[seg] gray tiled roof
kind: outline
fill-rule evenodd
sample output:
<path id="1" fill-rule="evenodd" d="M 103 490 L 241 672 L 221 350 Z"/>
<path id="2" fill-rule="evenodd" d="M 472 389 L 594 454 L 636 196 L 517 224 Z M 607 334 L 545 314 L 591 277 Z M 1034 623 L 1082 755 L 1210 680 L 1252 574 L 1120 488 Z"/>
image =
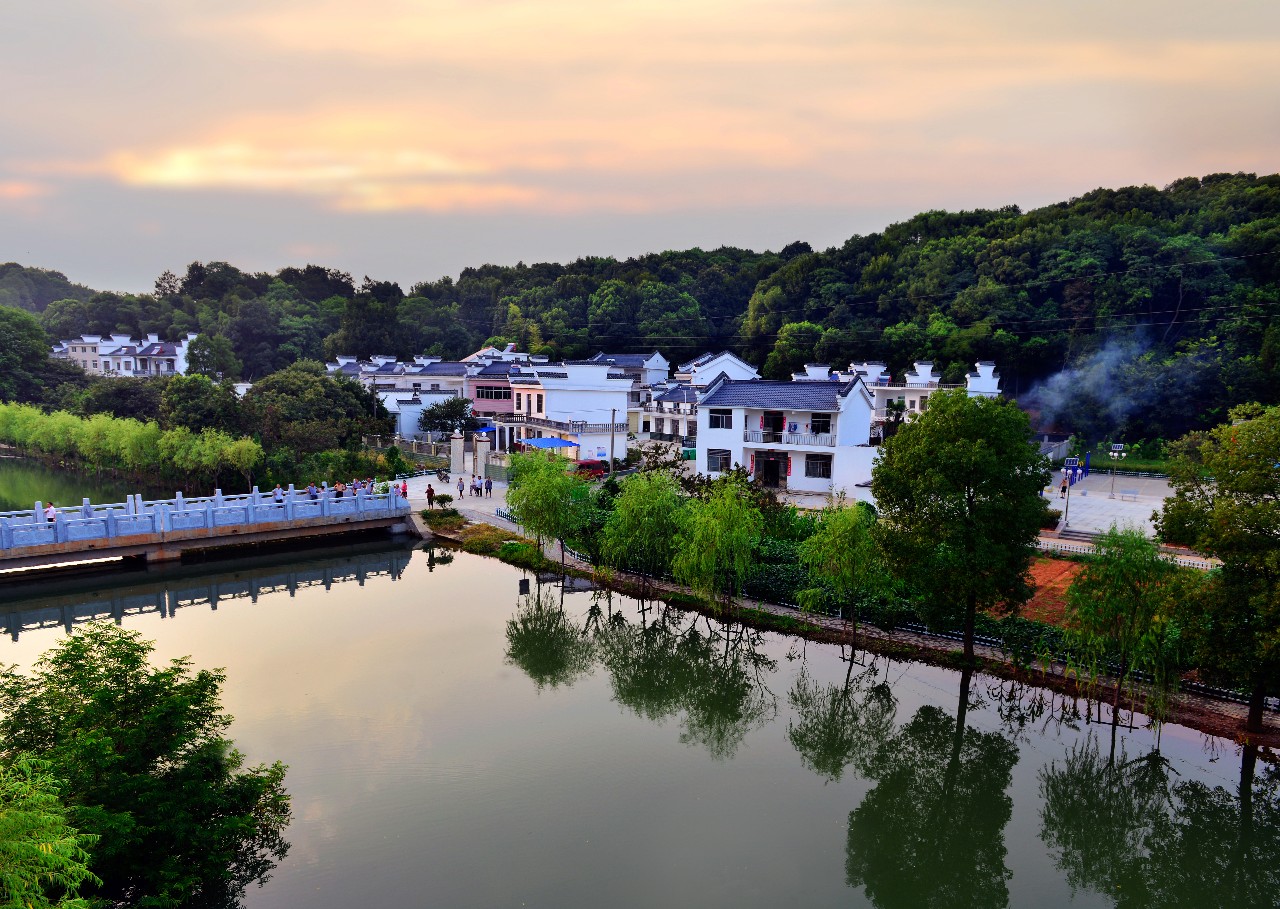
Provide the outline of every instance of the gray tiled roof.
<path id="1" fill-rule="evenodd" d="M 449 362 L 437 362 L 426 365 L 421 370 L 420 374 L 427 375 L 437 375 L 462 376 L 466 374 L 467 369 L 466 364 L 458 362 Z"/>
<path id="2" fill-rule="evenodd" d="M 614 366 L 625 367 L 643 367 L 648 360 L 655 354 L 615 354 L 599 352 L 590 358 L 589 362 L 611 362 Z"/>
<path id="3" fill-rule="evenodd" d="M 677 403 L 693 403 L 697 401 L 697 391 L 688 385 L 680 384 L 657 396 L 654 400 L 666 403 L 672 402 Z"/>
<path id="4" fill-rule="evenodd" d="M 739 407 L 821 411 L 837 411 L 839 407 L 839 398 L 848 393 L 851 383 L 840 384 L 833 382 L 800 382 L 765 380 L 726 380 L 702 400 L 701 405 L 705 407 Z"/>

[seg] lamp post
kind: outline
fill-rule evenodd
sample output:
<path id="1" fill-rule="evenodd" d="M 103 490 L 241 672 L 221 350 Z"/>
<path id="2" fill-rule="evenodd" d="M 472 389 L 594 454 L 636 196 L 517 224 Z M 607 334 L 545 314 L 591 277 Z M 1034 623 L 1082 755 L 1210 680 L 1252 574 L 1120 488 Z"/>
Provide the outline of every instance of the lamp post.
<path id="1" fill-rule="evenodd" d="M 1108 453 L 1113 463 L 1111 489 L 1109 498 L 1115 499 L 1115 486 L 1116 462 L 1125 458 L 1127 454 L 1124 444 L 1117 443 L 1112 445 Z"/>
<path id="2" fill-rule="evenodd" d="M 1064 459 L 1064 475 L 1067 479 L 1067 492 L 1063 515 L 1063 525 L 1064 529 L 1069 527 L 1069 507 L 1071 490 L 1073 483 L 1075 471 L 1079 463 L 1079 459 L 1072 457 Z"/>

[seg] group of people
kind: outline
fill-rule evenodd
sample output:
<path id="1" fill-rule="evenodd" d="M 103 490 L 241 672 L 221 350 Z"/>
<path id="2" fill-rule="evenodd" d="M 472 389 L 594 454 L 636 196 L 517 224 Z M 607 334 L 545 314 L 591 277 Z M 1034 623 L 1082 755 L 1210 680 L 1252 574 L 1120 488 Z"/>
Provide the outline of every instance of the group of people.
<path id="1" fill-rule="evenodd" d="M 354 496 L 361 492 L 371 493 L 375 491 L 375 480 L 371 477 L 364 480 L 354 479 L 349 485 L 340 481 L 335 484 L 328 490 L 337 498 L 342 498 L 347 495 Z M 305 489 L 309 499 L 316 501 L 324 490 L 312 481 Z M 285 493 L 278 483 L 272 493 L 273 501 L 280 503 L 284 501 Z M 392 489 L 398 489 L 400 496 L 407 499 L 407 481 L 402 481 L 397 488 L 393 484 Z"/>
<path id="2" fill-rule="evenodd" d="M 469 488 L 470 494 L 474 497 L 492 497 L 493 482 L 492 478 L 484 477 L 472 474 Z M 464 496 L 464 489 L 468 488 L 465 483 L 464 478 L 459 477 L 457 486 L 459 497 Z"/>

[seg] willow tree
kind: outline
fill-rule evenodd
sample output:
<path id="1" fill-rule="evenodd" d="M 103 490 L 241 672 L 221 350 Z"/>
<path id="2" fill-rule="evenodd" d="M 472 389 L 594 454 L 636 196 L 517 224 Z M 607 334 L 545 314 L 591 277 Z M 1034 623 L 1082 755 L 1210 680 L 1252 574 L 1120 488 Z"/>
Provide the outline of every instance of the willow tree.
<path id="1" fill-rule="evenodd" d="M 723 484 L 712 489 L 709 495 L 690 503 L 677 543 L 672 569 L 676 579 L 692 588 L 713 606 L 722 603 L 731 608 L 753 564 L 753 554 L 762 531 L 762 516 L 735 485 Z"/>
<path id="2" fill-rule="evenodd" d="M 590 484 L 569 471 L 570 464 L 564 457 L 540 451 L 511 454 L 510 484 L 506 499 L 515 520 L 537 537 L 540 547 L 544 539 L 555 539 L 562 543 L 579 529 L 591 504 Z"/>
<path id="3" fill-rule="evenodd" d="M 1174 495 L 1166 501 L 1158 521 L 1162 535 L 1177 527 L 1198 550 L 1221 559 L 1223 565 L 1210 596 L 1189 599 L 1183 621 L 1200 665 L 1248 687 L 1251 694 L 1246 730 L 1262 731 L 1265 695 L 1280 685 L 1280 532 L 1280 407 L 1245 406 L 1230 411 L 1231 422 L 1205 432 L 1195 432 L 1171 444 L 1170 480 Z"/>
<path id="4" fill-rule="evenodd" d="M 815 533 L 799 545 L 800 561 L 814 578 L 824 582 L 826 586 L 801 591 L 799 595 L 800 604 L 807 609 L 823 604 L 829 593 L 834 596 L 842 618 L 852 617 L 854 635 L 857 629 L 857 601 L 881 571 L 871 530 L 875 520 L 871 510 L 859 504 L 852 506 L 837 506 L 824 510 Z"/>
<path id="5" fill-rule="evenodd" d="M 1091 681 L 1099 678 L 1107 662 L 1114 660 L 1116 681 L 1112 702 L 1113 746 L 1115 725 L 1123 690 L 1132 690 L 1135 670 L 1152 677 L 1155 700 L 1148 708 L 1156 717 L 1164 713 L 1164 696 L 1176 680 L 1176 662 L 1172 641 L 1177 635 L 1171 623 L 1177 598 L 1183 593 L 1178 566 L 1163 557 L 1155 544 L 1138 529 L 1113 527 L 1096 541 L 1096 556 L 1079 572 L 1068 590 L 1066 619 L 1071 643 Z"/>
<path id="6" fill-rule="evenodd" d="M 1049 465 L 1032 444 L 1029 419 L 1011 399 L 970 397 L 962 390 L 938 392 L 929 397 L 929 408 L 884 442 L 873 470 L 871 489 L 881 515 L 873 532 L 887 565 L 907 584 L 932 622 L 958 623 L 963 627 L 965 660 L 972 663 L 975 620 L 978 610 L 1014 610 L 1031 596 L 1029 571 L 1046 507 L 1040 493 L 1049 479 Z"/>
<path id="7" fill-rule="evenodd" d="M 670 567 L 684 514 L 685 504 L 679 484 L 672 475 L 656 472 L 641 472 L 628 477 L 623 481 L 603 530 L 602 553 L 610 565 L 637 570 L 647 577 L 665 573 Z"/>

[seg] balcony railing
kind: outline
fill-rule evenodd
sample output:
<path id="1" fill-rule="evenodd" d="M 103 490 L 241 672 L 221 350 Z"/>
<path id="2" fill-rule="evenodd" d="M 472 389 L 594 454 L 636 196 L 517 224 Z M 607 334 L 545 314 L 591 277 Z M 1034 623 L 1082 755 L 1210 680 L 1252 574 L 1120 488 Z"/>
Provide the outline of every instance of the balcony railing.
<path id="1" fill-rule="evenodd" d="M 697 414 L 697 404 L 680 404 L 664 405 L 659 402 L 648 402 L 640 406 L 642 410 L 649 413 L 655 413 L 679 415 L 692 416 Z"/>
<path id="2" fill-rule="evenodd" d="M 749 431 L 744 431 L 744 442 L 760 444 L 830 447 L 836 446 L 836 438 L 834 434 L 808 434 L 767 431 Z"/>
<path id="3" fill-rule="evenodd" d="M 625 433 L 628 429 L 628 422 L 605 423 L 569 422 L 554 420 L 517 413 L 507 414 L 500 413 L 492 418 L 495 422 L 503 424 L 523 424 L 551 429 L 556 431 L 576 433 L 603 433 L 612 431 Z"/>

